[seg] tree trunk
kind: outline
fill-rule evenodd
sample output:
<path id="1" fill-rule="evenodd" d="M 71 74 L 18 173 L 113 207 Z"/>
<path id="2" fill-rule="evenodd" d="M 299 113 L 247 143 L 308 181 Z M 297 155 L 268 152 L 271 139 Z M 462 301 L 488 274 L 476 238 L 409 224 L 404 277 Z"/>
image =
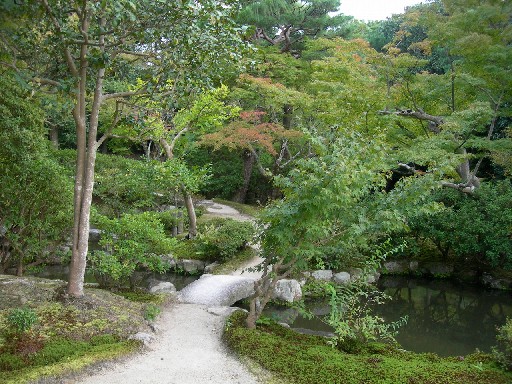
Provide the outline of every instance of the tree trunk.
<path id="1" fill-rule="evenodd" d="M 197 236 L 197 220 L 195 211 L 192 197 L 189 193 L 184 190 L 183 191 L 183 196 L 189 219 L 189 232 L 188 237 L 191 239 Z"/>
<path id="2" fill-rule="evenodd" d="M 194 238 L 197 234 L 197 220 L 194 206 L 193 202 L 192 197 L 189 193 L 182 188 L 182 191 L 189 220 L 189 238 Z M 170 146 L 165 138 L 161 138 L 160 142 L 166 154 L 167 159 L 170 160 L 174 157 L 173 150 L 176 142 L 174 139 Z M 185 129 L 180 132 L 185 133 Z"/>
<path id="3" fill-rule="evenodd" d="M 88 242 L 90 226 L 90 216 L 94 183 L 94 174 L 96 155 L 99 146 L 103 141 L 97 141 L 97 134 L 100 108 L 103 101 L 103 85 L 105 69 L 101 67 L 97 72 L 92 103 L 89 114 L 88 135 L 86 130 L 87 124 L 87 90 L 86 86 L 88 65 L 88 47 L 85 42 L 81 47 L 77 99 L 73 112 L 77 135 L 77 154 L 75 180 L 73 243 L 67 291 L 71 297 L 81 297 L 85 294 L 83 288 L 88 249 Z M 87 33 L 89 25 L 89 19 L 85 15 L 81 27 L 83 33 Z M 100 50 L 104 51 L 104 34 L 99 39 Z M 100 26 L 105 26 L 105 19 L 100 19 Z"/>
<path id="4" fill-rule="evenodd" d="M 248 191 L 253 169 L 255 162 L 256 158 L 252 152 L 248 150 L 244 150 L 243 155 L 242 153 L 244 167 L 243 172 L 243 183 L 242 185 L 235 194 L 233 198 L 234 201 L 240 203 L 245 203 L 247 192 Z"/>
<path id="5" fill-rule="evenodd" d="M 52 125 L 49 133 L 51 143 L 53 148 L 55 149 L 59 149 L 58 131 L 58 127 L 56 125 Z"/>

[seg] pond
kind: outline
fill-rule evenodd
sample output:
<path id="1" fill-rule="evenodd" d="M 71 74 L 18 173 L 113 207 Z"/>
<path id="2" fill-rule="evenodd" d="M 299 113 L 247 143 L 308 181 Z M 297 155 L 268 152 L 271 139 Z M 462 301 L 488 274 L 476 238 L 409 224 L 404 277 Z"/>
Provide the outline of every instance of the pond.
<path id="1" fill-rule="evenodd" d="M 392 297 L 391 301 L 374 309 L 388 321 L 397 321 L 401 316 L 408 315 L 408 322 L 400 330 L 397 340 L 404 349 L 416 352 L 434 352 L 441 356 L 459 356 L 474 352 L 477 349 L 484 352 L 490 352 L 492 346 L 496 344 L 496 327 L 504 324 L 507 316 L 512 317 L 512 294 L 506 291 L 488 290 L 481 287 L 462 285 L 455 282 L 444 280 L 415 279 L 391 277 L 383 277 L 379 282 L 379 287 Z M 332 332 L 331 328 L 317 319 L 309 320 L 297 315 L 293 310 L 273 307 L 268 310 L 267 315 L 276 316 L 290 324 L 292 328 L 298 328 L 324 332 Z M 324 302 L 309 303 L 311 311 L 319 316 L 326 315 L 330 309 Z"/>

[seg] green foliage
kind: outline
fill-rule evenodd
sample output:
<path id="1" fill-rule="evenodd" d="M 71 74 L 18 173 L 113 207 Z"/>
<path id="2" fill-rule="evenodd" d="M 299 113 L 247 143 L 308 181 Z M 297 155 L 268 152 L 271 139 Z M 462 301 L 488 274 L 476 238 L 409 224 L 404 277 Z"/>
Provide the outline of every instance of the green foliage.
<path id="1" fill-rule="evenodd" d="M 34 310 L 30 308 L 13 308 L 9 313 L 7 317 L 7 321 L 8 325 L 18 333 L 22 333 L 26 332 L 31 329 L 33 325 L 37 323 L 38 317 Z"/>
<path id="2" fill-rule="evenodd" d="M 126 283 L 137 268 L 144 268 L 148 270 L 163 273 L 170 267 L 162 261 L 160 255 L 170 253 L 176 244 L 176 240 L 166 236 L 163 225 L 151 211 L 139 214 L 124 214 L 118 219 L 112 219 L 102 216 L 97 217 L 97 225 L 103 232 L 99 243 L 106 251 L 94 251 L 90 257 L 91 269 L 99 278 L 105 278 L 104 283 L 110 284 L 115 283 L 119 284 Z"/>
<path id="3" fill-rule="evenodd" d="M 348 285 L 332 286 L 328 286 L 330 295 L 330 313 L 328 318 L 324 321 L 334 328 L 336 336 L 330 341 L 341 350 L 350 353 L 358 353 L 367 348 L 368 343 L 372 342 L 381 341 L 396 344 L 395 337 L 398 332 L 398 328 L 406 322 L 406 317 L 394 323 L 386 323 L 383 318 L 375 315 L 372 312 L 371 306 L 384 304 L 390 298 L 376 288 L 364 283 L 359 282 L 355 282 Z"/>
<path id="4" fill-rule="evenodd" d="M 501 364 L 503 368 L 507 370 L 512 371 L 512 319 L 508 318 L 506 322 L 503 326 L 498 328 L 497 341 L 498 342 L 497 346 L 493 348 L 493 354 L 497 361 Z"/>
<path id="5" fill-rule="evenodd" d="M 155 321 L 157 317 L 160 313 L 161 312 L 160 307 L 154 304 L 151 303 L 147 305 L 144 311 L 144 318 L 149 321 Z"/>
<path id="6" fill-rule="evenodd" d="M 200 226 L 197 241 L 198 252 L 202 253 L 208 260 L 217 260 L 223 262 L 227 261 L 233 257 L 241 250 L 246 247 L 252 241 L 255 234 L 255 230 L 254 225 L 250 222 L 242 222 L 231 219 L 222 219 L 219 218 L 210 220 Z"/>
<path id="7" fill-rule="evenodd" d="M 463 361 L 453 358 L 441 358 L 432 354 L 417 354 L 400 350 L 390 345 L 372 344 L 366 351 L 359 354 L 347 354 L 330 347 L 325 338 L 300 334 L 276 324 L 262 325 L 253 330 L 245 328 L 245 314 L 237 311 L 228 320 L 224 335 L 229 346 L 242 356 L 250 358 L 272 373 L 288 382 L 296 384 L 358 384 L 362 383 L 373 384 L 465 384 L 469 383 L 490 384 L 505 384 L 510 382 L 512 376 L 497 368 L 489 357 L 481 354 L 467 356 Z M 481 361 L 480 370 L 473 366 Z"/>
<path id="8" fill-rule="evenodd" d="M 484 183 L 474 195 L 461 195 L 457 191 L 447 190 L 441 190 L 433 196 L 434 200 L 443 204 L 447 209 L 431 214 L 422 214 L 410 216 L 410 226 L 412 233 L 416 238 L 429 241 L 436 246 L 439 253 L 443 258 L 454 258 L 456 262 L 465 263 L 469 260 L 483 267 L 512 268 L 512 240 L 510 236 L 512 232 L 512 187 L 509 181 L 491 183 Z"/>
<path id="9" fill-rule="evenodd" d="M 0 79 L 0 87 L 5 90 L 0 97 L 0 112 L 4 117 L 0 123 L 0 138 L 3 144 L 0 152 L 0 225 L 6 231 L 0 238 L 1 249 L 0 254 L 0 270 L 16 264 L 20 273 L 25 264 L 35 261 L 42 263 L 46 258 L 68 234 L 71 223 L 72 192 L 71 180 L 67 178 L 63 169 L 50 156 L 43 126 L 41 113 L 37 99 L 30 97 L 13 79 L 7 71 Z"/>

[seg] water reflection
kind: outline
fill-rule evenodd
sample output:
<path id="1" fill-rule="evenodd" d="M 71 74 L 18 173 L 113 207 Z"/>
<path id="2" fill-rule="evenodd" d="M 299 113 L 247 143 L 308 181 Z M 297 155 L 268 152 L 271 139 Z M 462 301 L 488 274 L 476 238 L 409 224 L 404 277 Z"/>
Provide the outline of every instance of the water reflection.
<path id="1" fill-rule="evenodd" d="M 405 349 L 417 352 L 434 352 L 442 356 L 456 356 L 471 353 L 478 349 L 487 353 L 495 343 L 496 327 L 504 324 L 507 316 L 512 318 L 512 296 L 510 292 L 491 290 L 465 285 L 461 285 L 454 282 L 442 280 L 414 279 L 391 277 L 383 277 L 379 283 L 379 287 L 392 297 L 391 301 L 374 309 L 388 321 L 395 321 L 407 314 L 408 322 L 400 330 L 397 340 Z M 318 319 L 309 320 L 297 315 L 295 317 L 289 312 L 275 307 L 268 310 L 267 315 L 273 316 L 282 321 L 294 319 L 288 323 L 293 327 L 325 332 L 333 330 Z M 328 305 L 322 302 L 308 303 L 314 313 L 320 316 L 328 313 Z"/>
<path id="2" fill-rule="evenodd" d="M 496 327 L 505 323 L 507 315 L 512 317 L 512 302 L 510 292 L 505 292 L 458 284 L 450 281 L 395 278 L 385 278 L 379 284 L 392 299 L 389 303 L 376 309 L 386 320 L 393 321 L 404 315 L 408 315 L 409 319 L 407 325 L 403 327 L 397 339 L 405 349 L 421 352 L 435 352 L 443 356 L 454 355 L 464 355 L 478 349 L 489 353 L 495 343 Z"/>

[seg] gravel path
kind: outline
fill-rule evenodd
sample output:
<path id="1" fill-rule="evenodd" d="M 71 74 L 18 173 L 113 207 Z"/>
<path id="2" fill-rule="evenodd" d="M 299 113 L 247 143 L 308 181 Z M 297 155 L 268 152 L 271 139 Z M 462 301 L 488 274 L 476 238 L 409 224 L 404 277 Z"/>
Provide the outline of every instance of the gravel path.
<path id="1" fill-rule="evenodd" d="M 174 304 L 169 308 L 164 309 L 157 322 L 157 330 L 156 339 L 150 343 L 147 351 L 134 357 L 115 363 L 107 363 L 92 375 L 79 379 L 74 383 L 89 384 L 200 384 L 204 383 L 221 384 L 255 384 L 260 383 L 236 357 L 227 350 L 221 339 L 225 318 L 234 310 L 229 307 L 210 307 L 199 304 Z M 252 219 L 229 207 L 217 203 L 209 208 L 218 216 L 237 218 L 243 220 Z M 250 262 L 251 266 L 260 261 L 256 258 Z M 241 269 L 232 274 L 241 274 Z"/>
<path id="2" fill-rule="evenodd" d="M 119 363 L 108 364 L 92 376 L 83 379 L 76 382 L 84 384 L 192 384 L 206 383 L 227 384 L 254 384 L 259 383 L 238 360 L 238 359 L 227 351 L 221 340 L 222 330 L 225 319 L 231 312 L 232 308 L 226 307 L 209 308 L 205 306 L 196 304 L 178 304 L 163 312 L 157 323 L 160 330 L 157 334 L 157 339 L 150 344 L 148 351 L 133 358 Z"/>

